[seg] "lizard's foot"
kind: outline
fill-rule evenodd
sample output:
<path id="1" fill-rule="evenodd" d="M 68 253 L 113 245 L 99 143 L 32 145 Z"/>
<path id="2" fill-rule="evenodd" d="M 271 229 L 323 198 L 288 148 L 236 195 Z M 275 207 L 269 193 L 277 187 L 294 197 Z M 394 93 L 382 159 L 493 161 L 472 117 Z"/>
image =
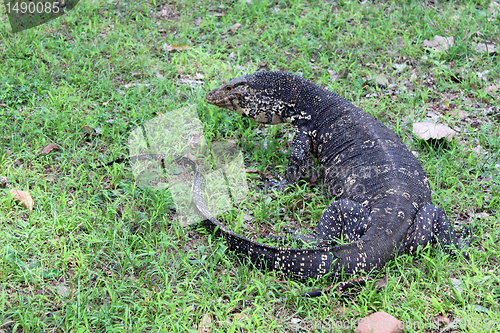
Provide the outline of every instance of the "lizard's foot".
<path id="1" fill-rule="evenodd" d="M 279 181 L 275 180 L 272 180 L 263 185 L 263 189 L 266 190 L 277 190 L 275 191 L 281 192 L 285 191 L 287 187 L 287 181 L 284 179 L 283 179 Z"/>
<path id="2" fill-rule="evenodd" d="M 464 229 L 462 233 L 462 236 L 459 241 L 458 244 L 457 248 L 461 250 L 461 251 L 462 256 L 466 259 L 470 259 L 465 251 L 470 247 L 470 245 L 472 237 L 472 231 L 470 226 L 468 227 L 464 227 Z"/>

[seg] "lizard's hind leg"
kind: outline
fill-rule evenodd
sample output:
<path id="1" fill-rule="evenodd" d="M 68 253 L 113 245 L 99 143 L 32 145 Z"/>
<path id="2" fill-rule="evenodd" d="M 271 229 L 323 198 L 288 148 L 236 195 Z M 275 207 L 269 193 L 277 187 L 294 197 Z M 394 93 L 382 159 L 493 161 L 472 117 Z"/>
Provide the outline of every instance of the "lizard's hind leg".
<path id="1" fill-rule="evenodd" d="M 332 246 L 337 244 L 342 234 L 344 241 L 351 242 L 358 240 L 364 234 L 368 228 L 371 220 L 369 211 L 358 203 L 347 199 L 343 199 L 331 203 L 325 211 L 313 233 L 311 234 L 299 234 L 295 231 L 290 232 L 289 236 L 269 236 L 275 240 L 299 240 L 303 242 L 317 247 Z"/>
<path id="2" fill-rule="evenodd" d="M 444 248 L 446 252 L 455 255 L 458 250 L 466 259 L 467 255 L 462 250 L 468 247 L 470 239 L 470 229 L 469 236 L 465 239 L 460 239 L 456 236 L 450 223 L 444 211 L 435 205 L 430 204 L 421 208 L 417 213 L 414 221 L 410 228 L 399 252 L 414 252 L 419 245 L 423 247 L 430 245 L 434 245 L 439 242 Z"/>

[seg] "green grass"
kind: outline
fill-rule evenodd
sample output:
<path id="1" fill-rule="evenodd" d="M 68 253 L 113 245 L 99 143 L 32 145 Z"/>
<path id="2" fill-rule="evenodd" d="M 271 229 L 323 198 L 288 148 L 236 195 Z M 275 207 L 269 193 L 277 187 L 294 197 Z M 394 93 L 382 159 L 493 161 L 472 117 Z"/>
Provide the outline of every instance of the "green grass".
<path id="1" fill-rule="evenodd" d="M 211 314 L 214 332 L 296 332 L 303 331 L 334 332 L 341 322 L 351 332 L 356 321 L 376 311 L 385 311 L 414 326 L 406 331 L 452 331 L 441 320 L 439 328 L 433 321 L 441 316 L 458 325 L 453 331 L 474 332 L 496 331 L 500 323 L 499 237 L 500 223 L 499 54 L 476 53 L 473 43 L 493 43 L 500 47 L 500 16 L 487 1 L 435 2 L 416 1 L 360 2 L 294 1 L 145 1 L 115 2 L 98 0 L 81 2 L 71 13 L 42 26 L 12 35 L 3 6 L 0 15 L 0 178 L 0 255 L 0 332 L 171 331 L 196 331 L 204 315 Z M 253 72 L 259 68 L 296 72 L 342 95 L 392 128 L 417 155 L 432 183 L 433 199 L 457 226 L 472 226 L 471 261 L 453 260 L 440 249 L 421 249 L 419 255 L 394 258 L 376 278 L 387 275 L 387 286 L 379 290 L 369 285 L 344 293 L 335 292 L 310 300 L 294 296 L 326 285 L 325 281 L 294 282 L 273 273 L 262 273 L 232 256 L 222 242 L 203 232 L 199 226 L 179 227 L 174 218 L 175 208 L 168 192 L 137 187 L 129 164 L 119 164 L 92 172 L 91 167 L 128 154 L 127 141 L 131 131 L 157 116 L 190 104 L 195 106 L 210 141 L 234 139 L 243 150 L 246 166 L 276 177 L 284 172 L 290 147 L 291 126 L 264 127 L 205 103 L 205 93 L 234 77 Z M 288 195 L 262 192 L 253 188 L 245 200 L 221 218 L 247 237 L 261 237 L 265 233 L 282 233 L 285 227 L 312 230 L 328 203 L 319 183 L 310 186 L 304 182 Z M 438 121 L 461 131 L 452 143 L 419 141 L 412 133 L 412 122 L 424 120 L 431 111 L 441 117 Z M 424 50 L 421 43 L 437 36 L 453 36 L 456 44 L 443 54 Z M 10 189 L 28 190 L 36 203 L 33 212 L 11 200 Z M 388 79 L 388 87 L 382 90 L 371 83 L 380 73 Z M 166 53 L 164 45 L 187 44 L 192 49 Z M 39 150 L 53 142 L 60 148 L 44 155 Z M 260 184 L 259 177 L 249 173 L 250 184 Z M 335 81 L 328 71 L 344 74 Z M 469 118 L 459 118 L 458 111 L 469 113 Z M 400 72 L 394 65 L 407 64 Z"/>

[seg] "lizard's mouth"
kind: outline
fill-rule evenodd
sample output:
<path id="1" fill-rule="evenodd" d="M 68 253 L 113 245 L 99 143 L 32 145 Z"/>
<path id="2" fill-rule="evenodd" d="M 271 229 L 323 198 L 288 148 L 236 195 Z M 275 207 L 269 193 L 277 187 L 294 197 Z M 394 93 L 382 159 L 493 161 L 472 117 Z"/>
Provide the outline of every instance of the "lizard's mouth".
<path id="1" fill-rule="evenodd" d="M 218 89 L 215 89 L 207 93 L 206 98 L 207 102 L 214 105 L 221 106 L 221 104 L 226 104 L 223 102 L 228 102 L 227 99 L 228 98 L 221 98 L 217 93 Z"/>
<path id="2" fill-rule="evenodd" d="M 210 97 L 207 93 L 206 99 L 209 104 L 215 105 L 219 107 L 225 108 L 232 107 L 232 105 L 229 99 L 230 98 L 218 98 L 211 96 Z"/>
<path id="3" fill-rule="evenodd" d="M 234 110 L 234 106 L 232 102 L 238 96 L 234 95 L 221 97 L 219 93 L 218 95 L 218 89 L 215 89 L 206 94 L 206 99 L 209 104 L 215 105 L 219 107 L 231 110 Z"/>

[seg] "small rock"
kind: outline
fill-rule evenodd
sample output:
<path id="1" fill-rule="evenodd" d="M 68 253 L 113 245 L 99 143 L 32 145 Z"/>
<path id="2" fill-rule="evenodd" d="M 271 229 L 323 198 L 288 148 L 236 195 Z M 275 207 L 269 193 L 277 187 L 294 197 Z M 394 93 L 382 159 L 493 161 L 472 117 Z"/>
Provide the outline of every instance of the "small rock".
<path id="1" fill-rule="evenodd" d="M 376 312 L 369 316 L 364 318 L 360 319 L 358 326 L 355 331 L 355 333 L 398 333 L 403 332 L 404 327 L 403 323 L 394 317 L 389 314 L 385 312 Z"/>

